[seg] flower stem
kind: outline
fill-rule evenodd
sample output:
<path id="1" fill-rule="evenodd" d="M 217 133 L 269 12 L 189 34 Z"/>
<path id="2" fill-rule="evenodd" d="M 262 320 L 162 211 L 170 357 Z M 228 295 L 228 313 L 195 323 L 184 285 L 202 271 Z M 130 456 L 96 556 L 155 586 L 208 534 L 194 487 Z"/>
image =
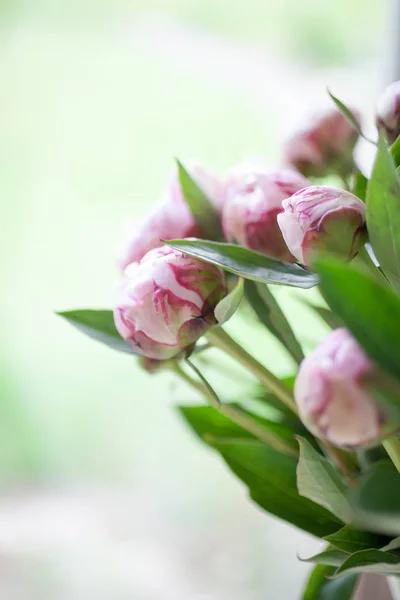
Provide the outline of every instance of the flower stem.
<path id="1" fill-rule="evenodd" d="M 400 472 L 400 441 L 397 436 L 393 436 L 384 440 L 383 440 L 382 444 L 397 470 Z"/>
<path id="2" fill-rule="evenodd" d="M 334 464 L 342 474 L 348 481 L 352 481 L 354 474 L 357 470 L 359 465 L 358 464 L 357 457 L 349 452 L 333 446 L 327 442 L 318 438 L 317 439 L 320 445 L 325 451 L 328 457 Z"/>
<path id="3" fill-rule="evenodd" d="M 226 375 L 232 381 L 236 380 L 242 382 L 243 382 L 243 375 L 234 366 L 228 365 L 220 361 L 206 357 L 202 356 L 202 354 L 196 354 L 196 359 L 197 363 L 201 363 L 201 366 L 209 367 L 220 374 Z"/>
<path id="4" fill-rule="evenodd" d="M 264 427 L 253 418 L 236 406 L 220 402 L 215 392 L 196 366 L 187 358 L 186 363 L 198 376 L 202 383 L 195 380 L 186 373 L 177 362 L 172 369 L 190 386 L 202 394 L 210 405 L 232 421 L 274 449 L 287 455 L 296 456 L 299 454 L 294 447 Z"/>
<path id="5" fill-rule="evenodd" d="M 343 186 L 346 191 L 351 191 L 351 187 L 348 180 L 345 175 L 339 175 L 340 178 L 343 183 Z"/>
<path id="6" fill-rule="evenodd" d="M 220 327 L 216 327 L 209 330 L 205 336 L 211 344 L 225 352 L 244 366 L 270 391 L 276 395 L 280 400 L 296 414 L 298 413 L 292 394 L 285 384 L 284 384 L 272 373 L 252 356 L 248 353 Z"/>

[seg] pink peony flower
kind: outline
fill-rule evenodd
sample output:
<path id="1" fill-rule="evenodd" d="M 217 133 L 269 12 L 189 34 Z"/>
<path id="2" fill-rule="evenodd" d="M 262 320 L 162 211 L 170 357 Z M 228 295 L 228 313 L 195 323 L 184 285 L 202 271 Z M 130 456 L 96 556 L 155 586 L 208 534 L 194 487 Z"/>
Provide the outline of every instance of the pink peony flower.
<path id="1" fill-rule="evenodd" d="M 292 262 L 294 259 L 283 238 L 277 222 L 277 215 L 282 211 L 282 200 L 310 184 L 308 180 L 298 173 L 290 169 L 282 169 L 274 171 L 252 170 L 243 171 L 237 167 L 227 178 L 225 186 L 225 198 L 222 221 L 224 233 L 228 241 L 236 242 L 241 245 L 279 260 Z"/>
<path id="2" fill-rule="evenodd" d="M 387 87 L 383 92 L 378 100 L 376 112 L 376 123 L 378 128 L 383 130 L 389 142 L 393 143 L 400 134 L 400 81 L 396 81 Z"/>
<path id="3" fill-rule="evenodd" d="M 356 255 L 366 240 L 366 208 L 364 203 L 358 198 L 349 192 L 336 188 L 325 186 L 311 186 L 296 193 L 282 202 L 283 210 L 278 216 L 278 223 L 287 246 L 300 263 L 310 266 L 314 255 L 323 252 L 328 252 L 336 254 L 350 260 Z"/>
<path id="4" fill-rule="evenodd" d="M 344 175 L 351 173 L 353 166 L 352 154 L 359 136 L 357 132 L 348 120 L 336 108 L 312 117 L 302 128 L 294 132 L 283 144 L 283 156 L 284 162 L 294 166 L 300 172 L 307 177 L 312 176 L 322 177 L 332 172 Z M 360 124 L 361 119 L 359 113 L 353 110 L 353 115 Z"/>
<path id="5" fill-rule="evenodd" d="M 117 287 L 114 315 L 116 327 L 122 337 L 133 345 L 140 354 L 149 358 L 162 360 L 171 358 L 195 342 L 211 325 L 215 324 L 214 309 L 218 303 L 227 293 L 223 272 L 218 268 L 165 246 L 148 252 L 139 262 L 132 263 L 125 269 L 125 278 Z"/>
<path id="6" fill-rule="evenodd" d="M 373 369 L 372 363 L 357 342 L 346 329 L 338 329 L 333 332 L 302 362 L 296 379 L 294 392 L 301 419 L 312 433 L 336 446 L 348 448 L 359 448 L 369 446 L 378 442 L 385 432 L 385 418 L 369 389 L 368 381 Z"/>
<path id="7" fill-rule="evenodd" d="M 121 269 L 133 262 L 138 262 L 149 250 L 162 246 L 162 239 L 166 240 L 175 238 L 204 237 L 204 233 L 195 220 L 183 196 L 179 181 L 178 172 L 176 168 L 160 200 L 148 217 L 138 226 L 131 225 L 125 235 L 118 257 L 118 263 Z M 189 161 L 188 170 L 192 176 L 203 189 L 216 208 L 220 212 L 222 200 L 222 186 L 219 180 L 197 163 Z"/>

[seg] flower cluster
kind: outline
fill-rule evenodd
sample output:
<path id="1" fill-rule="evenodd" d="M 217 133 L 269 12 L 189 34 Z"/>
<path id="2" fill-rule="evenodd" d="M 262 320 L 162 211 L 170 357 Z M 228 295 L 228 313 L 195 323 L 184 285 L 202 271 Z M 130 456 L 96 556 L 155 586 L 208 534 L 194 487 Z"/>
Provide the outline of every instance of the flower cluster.
<path id="1" fill-rule="evenodd" d="M 284 262 L 298 262 L 309 267 L 314 256 L 324 251 L 334 252 L 346 259 L 352 259 L 366 240 L 364 203 L 349 192 L 333 187 L 314 186 L 304 175 L 329 172 L 334 147 L 338 156 L 348 156 L 353 147 L 357 135 L 342 115 L 336 110 L 314 123 L 312 137 L 313 152 L 318 153 L 318 169 L 304 168 L 305 161 L 292 160 L 284 147 L 284 157 L 289 166 L 272 169 L 262 160 L 241 163 L 219 178 L 197 162 L 189 161 L 188 172 L 209 200 L 209 205 L 220 219 L 225 240 Z M 223 285 L 210 297 L 210 280 L 223 282 L 223 276 L 217 269 L 165 249 L 163 241 L 176 238 L 208 238 L 207 234 L 193 216 L 185 198 L 177 170 L 175 170 L 163 192 L 160 201 L 146 219 L 130 232 L 118 259 L 120 267 L 125 270 L 125 280 L 119 287 L 115 311 L 116 326 L 122 337 L 134 346 L 143 355 L 152 358 L 170 358 L 194 342 L 214 322 L 210 315 L 221 298 Z M 291 147 L 300 149 L 303 144 L 303 132 L 299 138 L 290 143 Z M 165 250 L 154 253 L 155 247 Z M 191 304 L 189 297 L 197 298 Z M 185 282 L 177 288 L 177 282 Z M 328 138 L 331 146 L 327 148 Z"/>
<path id="2" fill-rule="evenodd" d="M 283 144 L 283 159 L 286 166 L 272 169 L 262 160 L 246 162 L 232 168 L 220 178 L 197 162 L 189 162 L 188 173 L 206 196 L 220 219 L 225 240 L 278 260 L 311 268 L 314 260 L 321 254 L 331 253 L 347 260 L 353 259 L 367 240 L 365 203 L 346 189 L 312 184 L 308 176 L 324 176 L 334 171 L 346 177 L 353 168 L 353 152 L 359 134 L 338 109 L 316 116 Z M 207 238 L 207 234 L 191 213 L 176 169 L 162 194 L 159 202 L 144 222 L 133 230 L 119 258 L 119 265 L 124 271 L 123 281 L 117 286 L 114 316 L 118 332 L 143 357 L 159 361 L 178 357 L 217 323 L 214 310 L 227 293 L 227 283 L 222 269 L 163 245 L 165 240 L 176 238 Z M 364 383 L 364 378 L 372 369 L 369 359 L 346 330 L 337 330 L 302 363 L 296 382 L 295 397 L 303 420 L 314 434 L 340 446 L 353 447 L 369 444 L 380 438 L 385 430 L 385 420 Z M 377 123 L 392 141 L 399 132 L 400 122 L 399 83 L 387 88 L 378 104 Z M 359 112 L 352 111 L 356 121 L 360 122 Z"/>
<path id="3" fill-rule="evenodd" d="M 375 121 L 380 134 L 376 161 L 369 180 L 359 172 L 355 173 L 354 150 L 360 131 L 360 113 L 345 107 L 333 97 L 338 107 L 314 118 L 283 143 L 281 166 L 270 168 L 263 159 L 240 163 L 219 176 L 193 161 L 185 169 L 181 164 L 171 177 L 154 209 L 142 223 L 131 229 L 117 261 L 123 274 L 115 290 L 114 310 L 62 313 L 87 334 L 125 353 L 138 355 L 141 366 L 151 374 L 168 368 L 199 392 L 221 413 L 202 407 L 183 407 L 182 413 L 200 438 L 220 452 L 236 474 L 250 487 L 251 497 L 265 509 L 320 537 L 331 535 L 328 551 L 312 558 L 325 570 L 327 554 L 329 567 L 312 580 L 312 598 L 326 596 L 323 588 L 316 590 L 315 585 L 329 585 L 332 576 L 350 568 L 354 573 L 377 562 L 392 574 L 399 574 L 398 537 L 388 544 L 390 555 L 381 546 L 390 540 L 376 539 L 376 533 L 399 535 L 400 512 L 392 501 L 386 514 L 380 507 L 372 531 L 358 531 L 349 496 L 366 476 L 393 477 L 394 470 L 385 463 L 386 452 L 400 473 L 400 370 L 398 352 L 400 333 L 400 218 L 400 159 L 397 140 L 400 133 L 400 81 L 386 89 L 377 103 Z M 243 317 L 252 313 L 286 349 L 298 366 L 293 383 L 280 379 L 220 327 L 236 310 L 243 297 L 247 305 Z M 211 346 L 221 349 L 257 378 L 263 389 L 251 398 L 250 408 L 222 401 L 196 364 L 198 353 Z M 272 292 L 262 284 L 288 285 L 303 288 L 319 285 L 327 306 L 311 306 L 333 331 L 307 355 L 295 328 Z M 261 399 L 268 407 L 268 419 L 261 418 L 257 407 Z M 325 177 L 333 175 L 342 186 L 326 185 Z M 299 456 L 296 487 L 293 458 Z M 372 503 L 360 507 L 362 515 L 372 509 Z M 276 489 L 282 497 L 282 508 L 276 498 Z M 284 460 L 274 459 L 280 453 L 285 454 Z M 204 335 L 206 344 L 196 344 Z M 263 452 L 267 444 L 274 452 Z M 349 494 L 343 493 L 348 481 Z"/>

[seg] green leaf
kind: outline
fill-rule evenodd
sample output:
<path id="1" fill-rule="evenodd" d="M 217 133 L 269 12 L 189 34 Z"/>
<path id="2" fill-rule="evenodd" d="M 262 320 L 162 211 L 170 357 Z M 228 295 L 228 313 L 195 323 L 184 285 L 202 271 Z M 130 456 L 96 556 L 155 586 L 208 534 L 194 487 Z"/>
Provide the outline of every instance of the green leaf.
<path id="1" fill-rule="evenodd" d="M 115 327 L 113 313 L 111 310 L 98 310 L 83 309 L 71 311 L 59 312 L 57 314 L 65 319 L 72 325 L 90 337 L 105 344 L 118 351 L 134 355 L 138 354 L 133 347 L 121 337 Z"/>
<path id="2" fill-rule="evenodd" d="M 369 141 L 364 135 L 361 128 L 352 111 L 341 101 L 336 97 L 328 90 L 328 94 L 336 105 L 339 110 L 343 115 L 351 124 L 358 133 L 359 135 L 363 137 Z"/>
<path id="3" fill-rule="evenodd" d="M 318 260 L 316 267 L 321 277 L 320 287 L 327 302 L 332 309 L 341 319 L 371 357 L 395 377 L 400 378 L 400 355 L 399 351 L 400 329 L 400 301 L 396 294 L 390 289 L 382 286 L 368 276 L 352 267 L 331 258 Z"/>
<path id="4" fill-rule="evenodd" d="M 352 193 L 360 199 L 365 202 L 368 184 L 368 180 L 360 171 L 356 171 L 354 175 L 354 179 L 352 187 Z"/>
<path id="5" fill-rule="evenodd" d="M 191 256 L 216 265 L 227 271 L 254 281 L 305 288 L 314 287 L 318 282 L 318 277 L 312 273 L 295 264 L 281 262 L 270 258 L 264 255 L 233 244 L 222 243 L 199 240 L 167 240 L 166 244 Z"/>
<path id="6" fill-rule="evenodd" d="M 181 413 L 195 432 L 204 441 L 221 455 L 232 470 L 248 487 L 253 500 L 268 512 L 318 537 L 332 533 L 337 530 L 339 521 L 325 509 L 302 497 L 296 492 L 296 457 L 288 456 L 276 451 L 255 439 L 251 439 L 248 433 L 241 433 L 227 418 L 215 411 L 211 414 L 209 407 L 193 410 L 189 407 L 182 407 Z"/>
<path id="7" fill-rule="evenodd" d="M 390 151 L 394 162 L 397 168 L 400 164 L 400 135 L 393 144 Z"/>
<path id="8" fill-rule="evenodd" d="M 244 286 L 244 278 L 239 277 L 237 282 L 233 289 L 218 303 L 214 311 L 214 315 L 219 324 L 222 325 L 231 318 L 238 308 L 243 296 Z"/>
<path id="9" fill-rule="evenodd" d="M 336 571 L 334 575 L 335 578 L 340 576 L 344 573 L 372 573 L 388 575 L 396 575 L 400 574 L 400 556 L 377 550 L 362 550 L 349 556 Z"/>
<path id="10" fill-rule="evenodd" d="M 353 517 L 353 512 L 346 496 L 347 487 L 343 480 L 328 459 L 319 454 L 311 445 L 307 440 L 298 436 L 297 438 L 300 448 L 300 456 L 297 471 L 297 486 L 300 495 L 308 498 L 328 510 L 339 518 L 343 523 L 349 523 Z"/>
<path id="11" fill-rule="evenodd" d="M 400 535 L 400 474 L 390 465 L 377 468 L 371 472 L 363 476 L 360 480 L 357 487 L 350 496 L 356 515 L 356 524 L 361 527 L 367 528 L 370 530 L 389 535 Z"/>
<path id="12" fill-rule="evenodd" d="M 337 523 L 330 513 L 297 493 L 295 487 L 295 477 L 296 459 L 279 453 L 258 442 L 252 443 L 243 441 L 238 443 L 221 443 L 213 445 L 222 455 L 230 467 L 249 488 L 251 498 L 267 511 L 300 528 L 320 537 L 322 531 L 337 529 Z"/>
<path id="13" fill-rule="evenodd" d="M 212 239 L 223 239 L 220 217 L 216 209 L 199 184 L 191 176 L 181 163 L 177 160 L 179 179 L 183 195 L 194 218 L 204 232 L 204 234 Z"/>
<path id="14" fill-rule="evenodd" d="M 370 549 L 378 549 L 388 542 L 386 537 L 382 536 L 357 529 L 354 526 L 348 525 L 338 531 L 326 537 L 325 540 L 338 549 L 348 553 L 353 553 L 361 550 Z"/>
<path id="15" fill-rule="evenodd" d="M 194 432 L 204 441 L 208 443 L 219 442 L 228 439 L 258 439 L 250 432 L 236 424 L 218 410 L 209 406 L 179 406 L 178 408 L 181 414 L 190 424 Z M 293 430 L 289 427 L 268 419 L 263 418 L 243 409 L 237 404 L 229 404 L 226 406 L 232 406 L 251 418 L 272 433 L 294 447 Z"/>
<path id="16" fill-rule="evenodd" d="M 400 548 L 400 537 L 395 537 L 397 538 L 392 539 L 389 543 L 381 548 L 379 548 L 383 551 L 385 551 L 389 552 L 395 550 L 399 550 Z"/>
<path id="17" fill-rule="evenodd" d="M 268 329 L 284 346 L 290 353 L 294 359 L 298 364 L 303 360 L 304 356 L 301 346 L 295 336 L 291 327 L 279 305 L 275 298 L 266 285 L 247 280 L 245 286 L 245 294 L 248 301 L 259 319 Z"/>
<path id="18" fill-rule="evenodd" d="M 256 439 L 253 435 L 226 417 L 217 410 L 209 406 L 187 406 L 181 405 L 177 407 L 180 413 L 190 425 L 192 430 L 203 441 L 211 438 L 225 438 L 229 439 L 233 438 L 246 439 Z"/>
<path id="19" fill-rule="evenodd" d="M 357 576 L 352 574 L 346 575 L 337 580 L 327 579 L 334 574 L 336 568 L 322 565 L 318 565 L 312 572 L 301 600 L 351 600 L 353 596 L 358 580 Z"/>
<path id="20" fill-rule="evenodd" d="M 381 268 L 389 280 L 399 292 L 400 290 L 400 184 L 396 171 L 395 165 L 382 135 L 379 140 L 378 150 L 375 163 L 367 191 L 367 225 L 370 241 Z"/>
<path id="21" fill-rule="evenodd" d="M 329 566 L 334 566 L 339 567 L 347 558 L 349 554 L 348 553 L 333 547 L 328 547 L 327 549 L 321 552 L 306 559 L 298 558 L 303 562 L 318 564 Z"/>

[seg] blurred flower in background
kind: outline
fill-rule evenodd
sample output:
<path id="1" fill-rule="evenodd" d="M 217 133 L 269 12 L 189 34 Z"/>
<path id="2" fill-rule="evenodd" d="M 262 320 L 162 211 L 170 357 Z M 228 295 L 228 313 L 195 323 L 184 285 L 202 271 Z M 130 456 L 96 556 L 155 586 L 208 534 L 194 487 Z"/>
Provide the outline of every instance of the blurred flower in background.
<path id="1" fill-rule="evenodd" d="M 218 173 L 252 155 L 279 160 L 282 135 L 310 109 L 327 85 L 343 100 L 371 112 L 383 83 L 378 80 L 380 40 L 383 36 L 385 3 L 373 0 L 321 4 L 320 0 L 283 0 L 278 3 L 214 0 L 72 0 L 68 2 L 9 0 L 1 3 L 1 61 L 2 71 L 1 121 L 2 259 L 1 263 L 2 297 L 0 448 L 1 505 L 0 516 L 0 595 L 8 600 L 84 599 L 262 600 L 267 583 L 270 597 L 295 598 L 308 568 L 298 561 L 293 550 L 299 532 L 262 514 L 247 498 L 242 487 L 204 448 L 193 442 L 170 404 L 168 375 L 148 376 L 128 354 L 125 358 L 78 335 L 52 314 L 54 309 L 85 304 L 111 306 L 110 282 L 117 278 L 113 252 L 124 219 L 140 220 L 155 202 L 175 157 L 197 156 Z M 278 292 L 290 308 L 295 329 L 313 345 L 327 333 L 286 290 Z M 276 373 L 291 374 L 291 364 L 272 339 L 262 333 L 248 342 L 261 355 L 268 346 Z M 253 384 L 236 369 L 232 389 Z M 188 389 L 178 388 L 181 403 L 200 401 Z M 234 325 L 246 341 L 246 320 L 237 315 Z M 218 369 L 209 368 L 209 377 L 218 390 Z M 286 543 L 276 546 L 277 529 Z M 363 14 L 363 27 L 353 27 Z"/>

